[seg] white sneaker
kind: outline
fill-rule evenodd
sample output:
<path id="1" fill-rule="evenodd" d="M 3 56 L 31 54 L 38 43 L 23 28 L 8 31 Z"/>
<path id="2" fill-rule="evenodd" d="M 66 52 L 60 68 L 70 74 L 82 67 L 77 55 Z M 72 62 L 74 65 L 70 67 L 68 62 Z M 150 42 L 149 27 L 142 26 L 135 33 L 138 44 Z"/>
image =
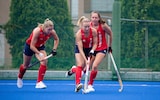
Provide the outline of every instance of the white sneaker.
<path id="1" fill-rule="evenodd" d="M 36 84 L 35 88 L 40 89 L 44 89 L 48 87 L 41 81 L 37 83 Z"/>
<path id="2" fill-rule="evenodd" d="M 92 85 L 88 85 L 88 89 L 87 87 L 86 92 L 90 93 L 88 92 L 94 92 L 95 90 Z"/>
<path id="3" fill-rule="evenodd" d="M 81 83 L 77 85 L 75 89 L 75 92 L 80 92 L 78 91 L 82 88 L 83 84 Z"/>
<path id="4" fill-rule="evenodd" d="M 65 77 L 68 77 L 73 75 L 74 74 L 71 70 L 72 70 L 72 68 L 76 68 L 76 66 L 74 64 L 71 69 L 68 71 L 66 72 Z"/>
<path id="5" fill-rule="evenodd" d="M 23 86 L 23 82 L 21 78 L 17 78 L 17 86 L 18 88 L 22 88 Z"/>

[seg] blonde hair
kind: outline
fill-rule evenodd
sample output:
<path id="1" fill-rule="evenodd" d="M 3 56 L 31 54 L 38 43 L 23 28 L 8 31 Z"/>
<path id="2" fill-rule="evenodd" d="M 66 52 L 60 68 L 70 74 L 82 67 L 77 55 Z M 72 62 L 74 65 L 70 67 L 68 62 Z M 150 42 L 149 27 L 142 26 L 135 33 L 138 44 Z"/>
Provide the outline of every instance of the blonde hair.
<path id="1" fill-rule="evenodd" d="M 53 26 L 54 25 L 52 21 L 48 18 L 46 19 L 45 20 L 43 24 L 39 23 L 38 22 L 38 27 L 43 26 L 44 27 Z"/>
<path id="2" fill-rule="evenodd" d="M 81 27 L 83 22 L 89 22 L 90 21 L 87 17 L 83 16 L 82 17 L 81 16 L 77 22 L 77 26 Z"/>

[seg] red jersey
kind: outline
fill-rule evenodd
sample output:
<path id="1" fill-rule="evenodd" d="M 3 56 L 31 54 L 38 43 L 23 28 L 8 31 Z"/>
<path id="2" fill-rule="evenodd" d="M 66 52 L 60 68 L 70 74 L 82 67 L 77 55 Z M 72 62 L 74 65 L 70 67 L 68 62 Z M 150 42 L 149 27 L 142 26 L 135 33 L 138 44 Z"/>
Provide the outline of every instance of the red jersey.
<path id="1" fill-rule="evenodd" d="M 93 45 L 93 37 L 91 27 L 90 29 L 89 36 L 87 38 L 84 34 L 84 31 L 81 29 L 82 43 L 84 48 L 91 48 Z"/>
<path id="2" fill-rule="evenodd" d="M 38 39 L 35 45 L 35 47 L 40 47 L 45 44 L 47 40 L 51 37 L 51 34 L 48 35 L 43 33 L 43 31 L 41 27 L 40 29 L 40 33 L 38 37 Z M 27 44 L 30 45 L 33 35 L 33 31 L 30 36 L 26 41 Z"/>
<path id="3" fill-rule="evenodd" d="M 105 31 L 103 29 L 101 24 L 99 24 L 97 30 L 97 36 L 98 40 L 97 47 L 95 51 L 100 51 L 108 48 L 108 45 L 107 44 Z M 92 22 L 91 25 L 92 27 Z"/>

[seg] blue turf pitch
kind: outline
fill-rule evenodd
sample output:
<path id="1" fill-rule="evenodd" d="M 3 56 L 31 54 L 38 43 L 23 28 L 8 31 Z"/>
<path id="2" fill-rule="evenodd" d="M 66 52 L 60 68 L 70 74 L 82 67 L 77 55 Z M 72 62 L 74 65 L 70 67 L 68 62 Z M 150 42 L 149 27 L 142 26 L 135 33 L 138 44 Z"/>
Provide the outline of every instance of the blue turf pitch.
<path id="1" fill-rule="evenodd" d="M 160 82 L 123 82 L 124 88 L 122 92 L 118 92 L 119 87 L 119 83 L 116 81 L 95 81 L 95 83 L 94 87 L 96 91 L 88 94 L 82 94 L 82 91 L 81 91 L 77 93 L 74 92 L 74 81 L 70 80 L 50 80 L 44 81 L 47 86 L 47 88 L 45 89 L 35 89 L 35 86 L 36 80 L 24 80 L 24 85 L 22 89 L 17 88 L 16 84 L 16 80 L 0 80 L 0 100 L 46 100 L 160 100 Z"/>

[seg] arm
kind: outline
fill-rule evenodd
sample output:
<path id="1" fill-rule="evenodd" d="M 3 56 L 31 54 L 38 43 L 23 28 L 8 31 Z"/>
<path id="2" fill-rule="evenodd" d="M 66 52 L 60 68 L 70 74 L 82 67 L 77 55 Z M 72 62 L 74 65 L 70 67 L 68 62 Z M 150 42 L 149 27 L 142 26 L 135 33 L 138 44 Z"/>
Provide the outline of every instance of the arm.
<path id="1" fill-rule="evenodd" d="M 94 50 L 95 51 L 97 47 L 97 40 L 98 42 L 97 37 L 97 33 L 96 29 L 92 28 L 93 41 L 93 45 L 92 50 Z"/>
<path id="2" fill-rule="evenodd" d="M 40 52 L 35 46 L 36 43 L 38 39 L 38 37 L 40 33 L 40 29 L 38 27 L 33 30 L 33 34 L 30 46 L 30 49 L 34 52 L 36 53 L 34 54 L 38 54 L 39 56 Z"/>
<path id="3" fill-rule="evenodd" d="M 50 33 L 52 33 L 52 37 L 54 38 L 54 43 L 53 50 L 56 50 L 59 44 L 59 38 L 55 30 L 54 30 Z"/>
<path id="4" fill-rule="evenodd" d="M 110 27 L 105 23 L 103 26 L 103 28 L 105 31 L 109 36 L 109 47 L 113 46 L 112 45 L 112 31 Z"/>

